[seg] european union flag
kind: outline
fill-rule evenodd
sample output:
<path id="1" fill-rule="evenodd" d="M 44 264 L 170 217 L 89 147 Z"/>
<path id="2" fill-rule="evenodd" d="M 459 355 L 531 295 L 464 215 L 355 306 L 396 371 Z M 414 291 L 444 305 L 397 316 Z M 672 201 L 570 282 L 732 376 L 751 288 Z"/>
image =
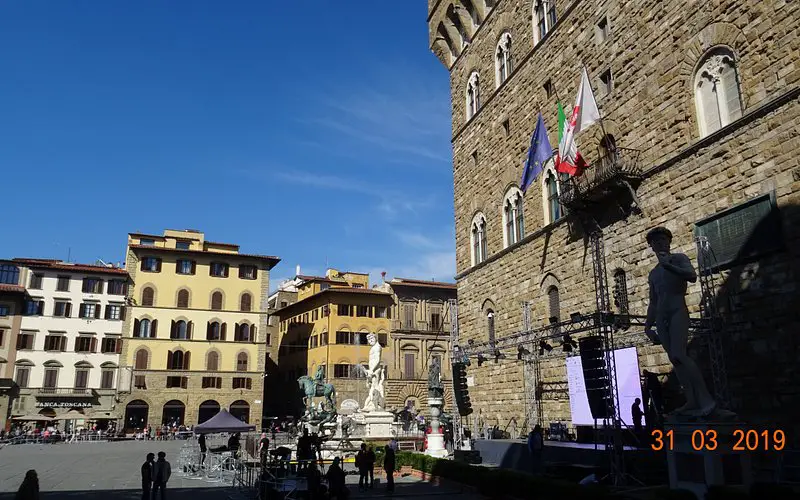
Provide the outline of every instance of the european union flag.
<path id="1" fill-rule="evenodd" d="M 538 115 L 537 123 L 533 134 L 520 185 L 521 189 L 524 193 L 542 171 L 546 162 L 553 157 L 553 152 L 550 144 L 541 112 Z"/>

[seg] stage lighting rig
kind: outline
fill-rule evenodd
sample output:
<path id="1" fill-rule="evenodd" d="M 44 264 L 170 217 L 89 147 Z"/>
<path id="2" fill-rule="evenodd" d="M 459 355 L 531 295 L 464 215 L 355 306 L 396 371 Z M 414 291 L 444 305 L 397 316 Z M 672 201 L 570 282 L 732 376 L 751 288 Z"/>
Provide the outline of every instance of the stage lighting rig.
<path id="1" fill-rule="evenodd" d="M 539 355 L 544 355 L 545 351 L 549 352 L 553 350 L 553 349 L 552 345 L 551 345 L 544 340 L 539 341 Z"/>
<path id="2" fill-rule="evenodd" d="M 481 354 L 480 353 L 477 357 L 477 362 L 479 367 L 482 366 L 483 363 L 487 361 L 487 358 Z"/>
<path id="3" fill-rule="evenodd" d="M 570 334 L 564 334 L 563 339 L 562 348 L 563 352 L 568 353 L 572 352 L 574 348 L 578 348 L 577 342 L 571 338 Z"/>
<path id="4" fill-rule="evenodd" d="M 521 361 L 527 355 L 531 355 L 530 351 L 521 345 L 518 345 L 517 359 Z"/>

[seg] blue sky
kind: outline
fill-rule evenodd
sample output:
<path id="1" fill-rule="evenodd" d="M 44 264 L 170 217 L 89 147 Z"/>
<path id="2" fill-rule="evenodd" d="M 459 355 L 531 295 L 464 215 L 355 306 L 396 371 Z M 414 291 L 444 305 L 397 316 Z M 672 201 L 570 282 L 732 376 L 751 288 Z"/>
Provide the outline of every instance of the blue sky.
<path id="1" fill-rule="evenodd" d="M 428 48 L 425 1 L 382 2 L 309 0 L 292 2 L 145 1 L 127 2 L 27 0 L 0 5 L 0 153 L 4 222 L 0 238 L 0 257 L 60 258 L 83 262 L 123 260 L 127 232 L 161 232 L 165 227 L 202 229 L 210 240 L 239 243 L 243 252 L 277 255 L 283 259 L 273 274 L 274 280 L 291 276 L 299 263 L 304 273 L 323 273 L 326 266 L 387 275 L 450 280 L 455 271 L 448 73 Z"/>

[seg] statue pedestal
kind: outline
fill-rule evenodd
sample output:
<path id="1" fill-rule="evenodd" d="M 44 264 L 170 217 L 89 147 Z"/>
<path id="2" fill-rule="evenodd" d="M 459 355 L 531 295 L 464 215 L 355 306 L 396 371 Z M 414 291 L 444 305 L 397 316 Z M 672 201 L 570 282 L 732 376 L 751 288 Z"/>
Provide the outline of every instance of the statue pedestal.
<path id="1" fill-rule="evenodd" d="M 427 447 L 424 454 L 437 458 L 446 458 L 448 454 L 444 444 L 444 435 L 441 433 L 432 433 L 427 435 Z"/>
<path id="2" fill-rule="evenodd" d="M 390 439 L 394 437 L 393 428 L 394 416 L 392 413 L 384 411 L 372 411 L 370 412 L 363 412 L 359 414 L 363 419 L 365 430 L 363 437 L 369 439 Z"/>
<path id="3" fill-rule="evenodd" d="M 715 485 L 741 486 L 748 489 L 752 482 L 750 451 L 733 451 L 733 447 L 737 444 L 738 436 L 733 436 L 736 429 L 748 430 L 742 422 L 690 421 L 681 417 L 669 417 L 665 423 L 664 428 L 670 488 L 679 488 L 692 491 L 700 500 L 704 499 L 708 486 Z M 709 439 L 715 434 L 717 447 L 710 451 L 714 446 Z M 673 445 L 670 451 L 668 435 L 672 431 Z"/>

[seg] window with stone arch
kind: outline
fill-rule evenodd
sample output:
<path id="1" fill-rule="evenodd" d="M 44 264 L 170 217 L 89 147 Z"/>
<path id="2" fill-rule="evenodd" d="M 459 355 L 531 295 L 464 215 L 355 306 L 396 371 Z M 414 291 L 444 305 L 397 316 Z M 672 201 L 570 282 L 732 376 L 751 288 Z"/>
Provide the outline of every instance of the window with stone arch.
<path id="1" fill-rule="evenodd" d="M 466 92 L 466 120 L 469 121 L 478 112 L 480 105 L 480 94 L 479 75 L 477 71 L 473 71 L 468 80 Z"/>
<path id="2" fill-rule="evenodd" d="M 544 169 L 542 176 L 542 196 L 545 226 L 551 224 L 559 220 L 565 215 L 559 199 L 561 191 L 561 183 L 567 179 L 569 174 L 558 174 L 555 170 L 553 161 L 549 160 Z"/>
<path id="3" fill-rule="evenodd" d="M 627 285 L 627 279 L 625 271 L 621 269 L 616 269 L 613 276 L 614 281 L 613 290 L 613 300 L 618 312 L 621 314 L 629 314 L 629 299 Z"/>
<path id="4" fill-rule="evenodd" d="M 242 372 L 246 372 L 248 369 L 248 355 L 244 352 L 240 352 L 237 356 L 237 360 L 236 371 Z"/>
<path id="5" fill-rule="evenodd" d="M 706 136 L 742 117 L 742 104 L 735 57 L 732 51 L 725 47 L 717 47 L 707 52 L 702 58 L 694 76 L 694 84 L 695 100 L 700 136 Z"/>
<path id="6" fill-rule="evenodd" d="M 534 0 L 532 12 L 533 16 L 533 36 L 534 46 L 538 44 L 552 30 L 555 25 L 557 20 L 556 11 L 555 0 Z"/>
<path id="7" fill-rule="evenodd" d="M 550 322 L 555 321 L 560 321 L 560 296 L 558 287 L 552 284 L 547 291 L 549 309 L 548 307 L 549 317 Z"/>
<path id="8" fill-rule="evenodd" d="M 189 308 L 189 299 L 190 301 L 189 290 L 183 289 L 178 292 L 177 297 L 177 301 L 176 308 Z"/>
<path id="9" fill-rule="evenodd" d="M 513 70 L 512 63 L 512 53 L 511 49 L 512 45 L 512 41 L 511 34 L 507 32 L 500 37 L 495 53 L 496 86 L 499 87 L 510 75 Z"/>
<path id="10" fill-rule="evenodd" d="M 207 355 L 206 366 L 206 371 L 218 371 L 219 367 L 220 357 L 218 352 L 214 351 L 209 351 Z"/>
<path id="11" fill-rule="evenodd" d="M 524 236 L 524 215 L 523 194 L 519 188 L 512 186 L 506 193 L 503 204 L 503 208 L 504 248 L 512 245 L 520 241 Z"/>
<path id="12" fill-rule="evenodd" d="M 211 310 L 223 310 L 223 294 L 219 291 L 214 291 L 211 296 Z"/>
<path id="13" fill-rule="evenodd" d="M 487 226 L 485 216 L 481 213 L 477 213 L 473 219 L 471 226 L 471 261 L 473 266 L 483 262 L 487 256 L 486 226 Z"/>
<path id="14" fill-rule="evenodd" d="M 134 368 L 137 370 L 146 370 L 148 367 L 149 355 L 147 350 L 142 348 L 137 351 L 134 358 L 135 359 L 134 364 Z"/>
<path id="15" fill-rule="evenodd" d="M 245 312 L 250 312 L 252 308 L 252 295 L 249 293 L 243 293 L 240 300 L 240 311 Z"/>
<path id="16" fill-rule="evenodd" d="M 153 288 L 149 286 L 143 288 L 142 292 L 141 301 L 141 306 L 154 306 L 154 296 L 155 292 Z"/>

